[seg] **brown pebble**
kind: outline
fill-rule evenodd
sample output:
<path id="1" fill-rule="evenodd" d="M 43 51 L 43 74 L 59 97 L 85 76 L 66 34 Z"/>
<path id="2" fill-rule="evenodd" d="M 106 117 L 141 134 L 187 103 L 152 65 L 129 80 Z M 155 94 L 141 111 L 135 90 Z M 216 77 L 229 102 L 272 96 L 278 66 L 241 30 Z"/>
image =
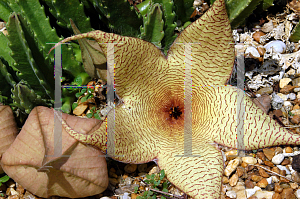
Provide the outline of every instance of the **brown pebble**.
<path id="1" fill-rule="evenodd" d="M 246 168 L 248 165 L 247 163 L 243 162 L 241 164 L 242 167 Z"/>
<path id="2" fill-rule="evenodd" d="M 295 124 L 299 124 L 300 122 L 300 116 L 298 115 L 294 115 L 291 120 L 292 123 Z"/>
<path id="3" fill-rule="evenodd" d="M 281 199 L 281 197 L 279 193 L 274 193 L 272 197 L 272 199 Z"/>
<path id="4" fill-rule="evenodd" d="M 295 110 L 300 109 L 300 107 L 297 103 L 293 108 L 293 110 Z"/>
<path id="5" fill-rule="evenodd" d="M 273 167 L 271 170 L 274 172 L 279 174 L 280 172 L 279 168 L 277 167 Z"/>
<path id="6" fill-rule="evenodd" d="M 236 172 L 238 176 L 239 177 L 243 176 L 244 172 L 245 172 L 245 168 L 244 168 L 240 166 L 236 169 Z"/>
<path id="7" fill-rule="evenodd" d="M 292 168 L 296 171 L 300 172 L 300 154 L 299 154 L 293 157 L 292 165 Z"/>
<path id="8" fill-rule="evenodd" d="M 279 195 L 281 195 L 281 199 L 296 199 L 296 197 L 293 192 L 293 189 L 291 188 L 286 188 L 288 189 L 283 189 L 282 193 Z"/>
<path id="9" fill-rule="evenodd" d="M 285 86 L 281 89 L 280 88 L 280 92 L 284 94 L 288 94 L 292 92 L 295 87 L 296 86 L 287 85 Z"/>
<path id="10" fill-rule="evenodd" d="M 263 152 L 257 152 L 256 156 L 260 159 L 264 161 L 266 160 L 266 158 Z"/>
<path id="11" fill-rule="evenodd" d="M 257 49 L 261 57 L 262 56 L 263 56 L 266 51 L 264 47 L 260 46 L 258 46 Z"/>
<path id="12" fill-rule="evenodd" d="M 276 147 L 274 152 L 276 153 L 274 154 L 278 154 L 283 153 L 283 149 L 280 147 Z"/>
<path id="13" fill-rule="evenodd" d="M 258 32 L 255 32 L 252 36 L 255 41 L 260 42 L 260 37 L 266 35 L 265 33 L 261 31 L 256 31 Z"/>
<path id="14" fill-rule="evenodd" d="M 268 181 L 264 178 L 258 182 L 257 183 L 256 185 L 261 188 L 266 188 L 267 184 L 268 186 Z"/>
<path id="15" fill-rule="evenodd" d="M 235 186 L 237 183 L 238 179 L 238 175 L 236 174 L 237 173 L 233 174 L 231 178 L 230 177 L 229 182 L 230 186 Z"/>
<path id="16" fill-rule="evenodd" d="M 293 153 L 293 149 L 292 148 L 288 146 L 287 148 L 286 146 L 285 152 L 288 153 Z"/>
<path id="17" fill-rule="evenodd" d="M 258 199 L 257 196 L 251 196 L 247 199 Z"/>
<path id="18" fill-rule="evenodd" d="M 18 186 L 16 190 L 19 194 L 24 194 L 25 191 L 23 187 L 19 184 L 18 185 Z"/>
<path id="19" fill-rule="evenodd" d="M 254 188 L 254 183 L 250 180 L 246 180 L 245 183 L 246 188 Z"/>
<path id="20" fill-rule="evenodd" d="M 223 176 L 222 181 L 223 184 L 227 184 L 229 181 L 229 179 L 225 176 Z"/>
<path id="21" fill-rule="evenodd" d="M 274 191 L 278 193 L 281 193 L 283 189 L 280 185 L 279 183 L 275 183 L 275 186 Z"/>
<path id="22" fill-rule="evenodd" d="M 252 180 L 255 182 L 257 182 L 263 179 L 263 177 L 261 176 L 256 175 L 252 175 L 251 177 L 251 181 Z"/>
<path id="23" fill-rule="evenodd" d="M 136 199 L 138 195 L 139 194 L 133 193 L 131 193 L 131 199 Z"/>
<path id="24" fill-rule="evenodd" d="M 268 161 L 264 161 L 264 164 L 270 167 L 274 167 L 274 164 L 272 162 Z"/>
<path id="25" fill-rule="evenodd" d="M 280 186 L 284 189 L 291 188 L 289 183 L 281 183 Z"/>
<path id="26" fill-rule="evenodd" d="M 278 117 L 282 117 L 283 116 L 283 112 L 279 109 L 280 110 L 273 110 L 273 114 Z"/>
<path id="27" fill-rule="evenodd" d="M 267 178 L 271 176 L 265 172 L 267 171 L 263 170 L 265 169 L 259 168 L 259 173 L 262 177 Z"/>
<path id="28" fill-rule="evenodd" d="M 290 160 L 286 158 L 285 158 L 281 164 L 282 165 L 284 166 L 290 164 Z"/>
<path id="29" fill-rule="evenodd" d="M 266 148 L 264 149 L 263 150 L 264 154 L 268 159 L 269 160 L 271 161 L 275 154 L 275 151 L 271 149 Z"/>
<path id="30" fill-rule="evenodd" d="M 248 165 L 246 168 L 247 173 L 248 172 L 254 169 L 256 167 L 253 165 Z"/>
<path id="31" fill-rule="evenodd" d="M 295 190 L 296 189 L 300 186 L 298 184 L 294 182 L 290 182 L 290 187 Z"/>

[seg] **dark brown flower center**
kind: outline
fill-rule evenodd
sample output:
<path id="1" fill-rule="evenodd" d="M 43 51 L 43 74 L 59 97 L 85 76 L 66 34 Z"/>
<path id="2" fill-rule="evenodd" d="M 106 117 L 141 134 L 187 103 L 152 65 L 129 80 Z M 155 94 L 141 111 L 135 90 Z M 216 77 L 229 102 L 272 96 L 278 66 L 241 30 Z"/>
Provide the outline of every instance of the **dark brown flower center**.
<path id="1" fill-rule="evenodd" d="M 176 120 L 180 117 L 182 113 L 179 107 L 179 106 L 174 107 L 173 105 L 170 109 L 169 114 L 170 117 L 176 119 Z"/>

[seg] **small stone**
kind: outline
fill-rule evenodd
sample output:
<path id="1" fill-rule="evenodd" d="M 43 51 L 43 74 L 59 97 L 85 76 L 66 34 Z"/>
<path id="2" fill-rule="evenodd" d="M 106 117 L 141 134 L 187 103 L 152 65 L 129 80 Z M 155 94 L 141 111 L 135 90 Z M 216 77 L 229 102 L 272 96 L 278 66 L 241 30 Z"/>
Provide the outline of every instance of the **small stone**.
<path id="1" fill-rule="evenodd" d="M 283 93 L 278 93 L 277 96 L 279 96 L 283 101 L 287 101 L 288 99 L 288 95 L 282 94 Z"/>
<path id="2" fill-rule="evenodd" d="M 138 197 L 136 196 L 140 196 L 139 195 L 135 193 L 131 193 L 131 199 L 136 199 Z"/>
<path id="3" fill-rule="evenodd" d="M 238 151 L 236 150 L 232 150 L 225 152 L 226 159 L 229 160 L 235 159 L 238 155 Z"/>
<path id="4" fill-rule="evenodd" d="M 291 174 L 289 170 L 288 170 L 286 166 L 279 165 L 275 165 L 282 171 L 283 170 L 287 173 L 285 174 L 289 174 L 287 175 Z"/>
<path id="5" fill-rule="evenodd" d="M 276 176 L 271 176 L 272 180 L 272 182 L 276 183 L 280 181 L 280 179 Z"/>
<path id="6" fill-rule="evenodd" d="M 270 183 L 272 184 L 268 184 L 266 187 L 266 190 L 269 191 L 273 191 L 275 187 L 275 184 L 274 183 Z"/>
<path id="7" fill-rule="evenodd" d="M 273 167 L 271 170 L 276 173 L 279 174 L 280 173 L 280 169 L 277 167 Z"/>
<path id="8" fill-rule="evenodd" d="M 24 195 L 24 199 L 37 199 L 37 197 L 33 195 L 33 194 L 28 191 L 26 191 Z"/>
<path id="9" fill-rule="evenodd" d="M 232 172 L 236 170 L 236 169 L 240 163 L 240 159 L 238 158 L 237 158 L 233 160 L 230 160 L 228 164 L 225 169 L 224 174 L 228 177 L 230 176 Z"/>
<path id="10" fill-rule="evenodd" d="M 295 193 L 295 194 L 297 198 L 298 199 L 300 199 L 300 189 L 298 189 Z"/>
<path id="11" fill-rule="evenodd" d="M 292 148 L 288 146 L 288 147 L 285 148 L 285 153 L 293 153 L 293 149 Z"/>
<path id="12" fill-rule="evenodd" d="M 259 168 L 259 173 L 262 177 L 267 178 L 271 176 L 265 172 L 267 171 L 263 170 L 265 169 Z"/>
<path id="13" fill-rule="evenodd" d="M 8 199 L 19 199 L 19 196 L 17 195 L 11 195 L 6 198 Z"/>
<path id="14" fill-rule="evenodd" d="M 222 182 L 223 184 L 227 184 L 229 181 L 228 177 L 224 176 L 222 178 Z"/>
<path id="15" fill-rule="evenodd" d="M 296 93 L 300 91 L 300 90 L 299 86 L 298 88 L 294 88 L 294 92 L 296 92 Z"/>
<path id="16" fill-rule="evenodd" d="M 19 183 L 16 190 L 19 194 L 24 194 L 25 190 Z"/>
<path id="17" fill-rule="evenodd" d="M 245 183 L 246 188 L 254 188 L 254 183 L 250 180 L 246 180 Z"/>
<path id="18" fill-rule="evenodd" d="M 272 162 L 277 165 L 281 163 L 283 161 L 284 157 L 284 155 L 282 154 L 278 154 L 276 155 L 272 158 Z"/>
<path id="19" fill-rule="evenodd" d="M 229 179 L 229 183 L 231 186 L 235 186 L 237 183 L 238 179 L 238 175 L 237 174 L 233 174 L 231 178 Z"/>
<path id="20" fill-rule="evenodd" d="M 127 164 L 124 168 L 125 172 L 127 173 L 131 173 L 135 172 L 137 168 L 137 164 Z"/>
<path id="21" fill-rule="evenodd" d="M 274 191 L 278 193 L 281 193 L 283 189 L 280 185 L 279 183 L 275 183 L 275 186 Z"/>
<path id="22" fill-rule="evenodd" d="M 273 194 L 272 199 L 281 199 L 281 197 L 279 193 L 274 193 L 274 196 Z"/>
<path id="23" fill-rule="evenodd" d="M 228 196 L 230 198 L 236 198 L 237 196 L 236 192 L 234 191 L 228 191 L 226 192 L 226 196 Z"/>
<path id="24" fill-rule="evenodd" d="M 273 167 L 274 165 L 272 162 L 268 161 L 264 161 L 264 163 L 266 166 Z"/>
<path id="25" fill-rule="evenodd" d="M 294 180 L 295 182 L 300 183 L 300 177 L 298 173 L 299 172 L 293 172 L 292 175 L 293 182 Z"/>
<path id="26" fill-rule="evenodd" d="M 245 189 L 244 190 L 240 190 L 236 192 L 237 196 L 235 197 L 238 199 L 247 199 Z"/>
<path id="27" fill-rule="evenodd" d="M 293 79 L 292 83 L 294 87 L 295 86 L 300 86 L 300 77 Z M 297 90 L 296 92 L 298 92 Z M 299 90 L 300 92 L 300 89 Z"/>
<path id="28" fill-rule="evenodd" d="M 300 107 L 297 103 L 293 108 L 293 110 L 300 109 Z"/>
<path id="29" fill-rule="evenodd" d="M 275 155 L 283 153 L 283 149 L 280 147 L 276 147 L 275 150 Z"/>
<path id="30" fill-rule="evenodd" d="M 275 152 L 275 151 L 271 149 L 265 148 L 264 150 L 263 148 L 264 155 L 270 160 L 272 160 L 273 156 L 274 158 Z"/>
<path id="31" fill-rule="evenodd" d="M 238 176 L 238 177 L 242 177 L 245 171 L 245 168 L 241 167 L 240 165 L 238 168 L 237 166 L 236 173 Z"/>
<path id="32" fill-rule="evenodd" d="M 73 113 L 74 115 L 79 116 L 83 114 L 88 107 L 88 105 L 86 104 L 79 104 L 73 111 Z"/>
<path id="33" fill-rule="evenodd" d="M 294 101 L 297 97 L 295 93 L 289 93 L 289 94 L 288 98 L 293 101 L 293 99 Z"/>
<path id="34" fill-rule="evenodd" d="M 255 47 L 251 46 L 248 46 L 250 47 L 246 47 L 248 48 L 246 49 L 244 54 L 248 57 L 250 56 L 252 58 L 259 58 L 260 56 L 259 52 L 258 51 Z"/>
<path id="35" fill-rule="evenodd" d="M 256 154 L 257 157 L 262 160 L 265 161 L 266 159 L 265 155 L 262 153 L 264 152 L 258 151 Z"/>
<path id="36" fill-rule="evenodd" d="M 286 166 L 284 165 L 289 165 L 290 164 L 290 160 L 288 159 L 284 159 L 282 163 L 280 164 L 282 165 Z"/>
<path id="37" fill-rule="evenodd" d="M 258 31 L 254 33 L 253 34 L 252 36 L 255 41 L 260 42 L 260 37 L 266 35 L 265 33 L 261 31 Z"/>
<path id="38" fill-rule="evenodd" d="M 281 182 L 280 186 L 284 189 L 291 188 L 289 184 L 287 183 L 283 183 Z"/>
<path id="39" fill-rule="evenodd" d="M 282 89 L 283 88 L 287 85 L 292 81 L 290 78 L 282 78 L 279 83 L 279 87 Z"/>
<path id="40" fill-rule="evenodd" d="M 293 189 L 291 188 L 285 188 L 287 189 L 283 189 L 282 193 L 280 194 L 282 199 L 296 199 L 296 197 L 293 192 Z"/>
<path id="41" fill-rule="evenodd" d="M 252 181 L 257 182 L 263 179 L 263 177 L 256 175 L 252 175 L 251 178 Z"/>
<path id="42" fill-rule="evenodd" d="M 274 192 L 272 191 L 263 191 L 260 190 L 256 191 L 256 193 L 252 196 L 255 196 L 260 199 L 264 198 L 267 199 L 272 199 L 272 197 L 274 194 Z"/>
<path id="43" fill-rule="evenodd" d="M 293 157 L 292 165 L 292 168 L 296 171 L 300 172 L 300 154 Z"/>
<path id="44" fill-rule="evenodd" d="M 300 122 L 300 115 L 294 115 L 291 120 L 292 123 L 295 124 L 299 124 Z"/>
<path id="45" fill-rule="evenodd" d="M 159 167 L 158 166 L 154 166 L 149 172 L 148 174 L 150 175 L 154 174 L 158 174 L 160 171 Z"/>
<path id="46" fill-rule="evenodd" d="M 253 164 L 253 165 L 257 163 L 257 162 L 256 158 L 252 157 L 242 157 L 242 161 L 248 164 Z"/>
<path id="47" fill-rule="evenodd" d="M 281 90 L 280 88 L 280 92 L 284 94 L 288 94 L 292 92 L 293 91 L 295 87 L 291 85 L 288 85 L 284 86 Z"/>
<path id="48" fill-rule="evenodd" d="M 244 169 L 245 168 L 249 165 L 247 163 L 243 162 L 242 161 L 241 165 Z"/>
<path id="49" fill-rule="evenodd" d="M 268 184 L 267 180 L 264 178 L 258 182 L 257 183 L 256 185 L 261 188 L 266 188 L 266 187 Z"/>
<path id="50" fill-rule="evenodd" d="M 257 94 L 263 95 L 264 94 L 269 94 L 273 93 L 273 88 L 271 87 L 262 87 L 264 88 L 260 88 L 257 92 Z"/>
<path id="51" fill-rule="evenodd" d="M 272 41 L 268 43 L 264 46 L 265 50 L 270 52 L 272 48 L 272 52 L 278 53 L 282 53 L 285 52 L 286 48 L 286 47 L 285 43 L 279 40 L 276 40 Z"/>
<path id="52" fill-rule="evenodd" d="M 298 184 L 294 182 L 290 182 L 290 186 L 292 189 L 296 189 L 300 186 Z"/>

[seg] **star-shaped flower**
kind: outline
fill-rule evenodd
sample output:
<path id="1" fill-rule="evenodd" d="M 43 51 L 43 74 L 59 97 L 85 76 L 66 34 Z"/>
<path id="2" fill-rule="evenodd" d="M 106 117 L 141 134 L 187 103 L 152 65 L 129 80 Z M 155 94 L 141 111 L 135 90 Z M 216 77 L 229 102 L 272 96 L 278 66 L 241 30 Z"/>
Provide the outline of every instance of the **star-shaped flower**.
<path id="1" fill-rule="evenodd" d="M 300 143 L 300 136 L 291 133 L 283 128 L 270 118 L 261 110 L 240 90 L 234 87 L 225 85 L 231 74 L 234 60 L 234 48 L 230 25 L 223 0 L 217 0 L 212 7 L 199 19 L 190 25 L 177 37 L 166 56 L 152 44 L 136 38 L 126 37 L 100 31 L 95 31 L 74 36 L 66 39 L 61 42 L 85 38 L 92 38 L 96 40 L 107 57 L 109 63 L 115 63 L 114 74 L 115 90 L 122 102 L 107 114 L 107 121 L 114 121 L 114 138 L 107 141 L 107 125 L 104 121 L 100 128 L 92 134 L 86 135 L 74 131 L 63 122 L 69 134 L 80 141 L 97 147 L 103 151 L 114 144 L 114 154 L 108 153 L 113 158 L 120 161 L 130 163 L 143 163 L 151 161 L 155 161 L 161 169 L 165 169 L 167 177 L 172 183 L 189 195 L 195 198 L 220 198 L 221 180 L 223 169 L 223 160 L 221 152 L 212 144 L 216 143 L 230 147 L 247 150 L 255 149 L 277 145 Z M 111 49 L 115 53 L 105 53 L 110 51 Z"/>

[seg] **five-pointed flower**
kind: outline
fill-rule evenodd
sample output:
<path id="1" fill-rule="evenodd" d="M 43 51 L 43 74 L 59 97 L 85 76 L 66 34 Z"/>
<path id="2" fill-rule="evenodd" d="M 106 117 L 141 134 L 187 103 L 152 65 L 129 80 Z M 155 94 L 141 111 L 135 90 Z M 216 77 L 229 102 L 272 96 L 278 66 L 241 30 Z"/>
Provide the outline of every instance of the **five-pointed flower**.
<path id="1" fill-rule="evenodd" d="M 231 86 L 225 86 L 231 74 L 234 60 L 234 48 L 230 25 L 223 0 L 217 0 L 212 7 L 199 19 L 190 25 L 177 37 L 166 56 L 153 44 L 136 38 L 126 37 L 100 31 L 95 31 L 70 37 L 61 42 L 85 38 L 92 38 L 97 41 L 110 62 L 115 63 L 114 74 L 115 91 L 123 102 L 107 114 L 107 121 L 113 121 L 114 127 L 113 140 L 106 140 L 107 125 L 104 121 L 100 128 L 92 134 L 86 135 L 74 131 L 64 123 L 64 127 L 68 130 L 69 134 L 80 141 L 97 147 L 103 151 L 107 150 L 106 146 L 114 144 L 114 154 L 107 153 L 113 158 L 120 161 L 130 163 L 143 163 L 151 161 L 155 161 L 161 169 L 165 169 L 167 178 L 175 185 L 189 195 L 195 198 L 220 198 L 221 180 L 223 169 L 223 161 L 222 154 L 212 143 L 216 143 L 230 147 L 249 150 L 277 145 L 290 144 L 300 144 L 299 135 L 295 135 L 284 129 L 259 109 L 243 91 Z M 192 96 L 185 95 L 190 87 Z M 190 107 L 185 99 L 191 99 Z M 192 81 L 188 83 L 189 77 L 190 73 Z M 112 49 L 113 53 L 105 53 Z M 191 118 L 187 119 L 189 114 Z"/>

